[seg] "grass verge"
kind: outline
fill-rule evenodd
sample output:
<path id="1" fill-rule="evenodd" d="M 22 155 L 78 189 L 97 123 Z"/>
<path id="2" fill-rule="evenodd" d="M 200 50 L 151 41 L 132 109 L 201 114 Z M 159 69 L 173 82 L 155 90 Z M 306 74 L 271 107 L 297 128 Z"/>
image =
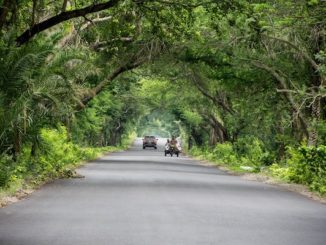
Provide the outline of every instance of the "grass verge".
<path id="1" fill-rule="evenodd" d="M 298 184 L 290 182 L 282 178 L 272 175 L 269 167 L 263 168 L 258 172 L 253 168 L 250 170 L 241 168 L 242 166 L 234 164 L 229 165 L 220 160 L 216 159 L 212 159 L 211 157 L 204 154 L 197 154 L 195 155 L 190 152 L 184 152 L 189 156 L 194 159 L 200 162 L 201 165 L 208 166 L 216 167 L 221 170 L 228 173 L 228 174 L 233 175 L 239 176 L 244 179 L 251 181 L 255 181 L 277 186 L 290 191 L 298 193 L 313 200 L 317 201 L 321 203 L 326 204 L 326 195 L 313 191 L 306 185 L 302 184 Z"/>

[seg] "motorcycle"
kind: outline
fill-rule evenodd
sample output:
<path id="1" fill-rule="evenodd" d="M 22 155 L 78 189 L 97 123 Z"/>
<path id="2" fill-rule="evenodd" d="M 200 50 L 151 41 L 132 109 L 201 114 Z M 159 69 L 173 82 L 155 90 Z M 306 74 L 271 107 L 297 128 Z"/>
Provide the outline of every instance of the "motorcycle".
<path id="1" fill-rule="evenodd" d="M 181 151 L 180 147 L 179 147 L 175 145 L 166 145 L 165 147 L 165 151 L 164 153 L 166 157 L 169 153 L 171 156 L 171 158 L 174 154 L 178 157 L 180 156 L 178 155 L 182 152 Z"/>

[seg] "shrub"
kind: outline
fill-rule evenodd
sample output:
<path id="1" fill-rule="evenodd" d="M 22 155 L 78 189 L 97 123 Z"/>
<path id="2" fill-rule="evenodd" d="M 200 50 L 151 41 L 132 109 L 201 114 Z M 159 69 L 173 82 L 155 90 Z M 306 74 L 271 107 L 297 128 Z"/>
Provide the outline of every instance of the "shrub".
<path id="1" fill-rule="evenodd" d="M 6 187 L 8 186 L 12 171 L 13 161 L 11 158 L 5 155 L 0 157 L 0 188 L 2 187 Z"/>
<path id="2" fill-rule="evenodd" d="M 41 136 L 43 143 L 43 151 L 41 155 L 36 159 L 36 163 L 41 167 L 39 172 L 51 175 L 56 175 L 61 173 L 68 166 L 79 162 L 82 160 L 87 160 L 94 159 L 105 148 L 82 148 L 74 143 L 68 139 L 68 135 L 65 127 L 61 126 L 56 129 L 41 129 Z"/>
<path id="3" fill-rule="evenodd" d="M 36 184 L 49 178 L 66 177 L 71 177 L 74 173 L 73 169 L 75 164 L 83 160 L 88 160 L 95 159 L 101 152 L 114 151 L 119 148 L 110 146 L 106 147 L 95 148 L 89 147 L 85 148 L 73 143 L 69 138 L 65 127 L 60 126 L 56 129 L 43 128 L 40 132 L 41 146 L 36 156 L 31 156 L 31 145 L 24 145 L 22 151 L 16 161 L 13 161 L 12 157 L 8 155 L 4 155 L 0 156 L 0 188 L 3 188 L 5 192 L 11 188 L 16 190 L 26 183 L 31 183 Z M 127 135 L 123 140 L 123 144 L 120 148 L 124 148 L 133 140 L 133 135 Z"/>
<path id="4" fill-rule="evenodd" d="M 246 156 L 250 160 L 251 164 L 255 167 L 256 171 L 260 171 L 263 166 L 268 166 L 274 163 L 275 157 L 268 151 L 264 150 L 264 146 L 262 142 L 260 140 L 256 139 L 255 139 L 252 144 L 249 148 L 248 152 Z"/>
<path id="5" fill-rule="evenodd" d="M 276 163 L 274 163 L 269 167 L 269 171 L 271 175 L 278 178 L 288 182 L 289 180 L 290 182 L 290 176 L 292 175 L 291 170 L 291 169 L 287 167 L 283 167 Z"/>
<path id="6" fill-rule="evenodd" d="M 300 184 L 304 184 L 309 186 L 311 190 L 316 191 L 322 194 L 326 193 L 326 146 L 312 147 L 302 146 L 298 148 L 288 148 L 287 151 L 288 157 L 285 162 L 285 166 L 283 167 L 277 164 L 273 164 L 269 169 L 271 174 L 284 180 Z"/>
<path id="7" fill-rule="evenodd" d="M 238 159 L 233 149 L 233 147 L 231 143 L 227 142 L 228 143 L 218 144 L 216 145 L 213 151 L 214 157 L 217 159 L 215 160 L 220 160 L 224 163 L 233 165 L 238 163 Z"/>
<path id="8" fill-rule="evenodd" d="M 273 163 L 274 159 L 273 155 L 269 152 L 264 149 L 264 145 L 262 141 L 254 137 L 242 137 L 244 138 L 239 138 L 237 142 L 234 143 L 234 147 L 233 147 L 237 155 L 241 162 L 241 164 L 252 166 L 258 171 L 260 170 L 261 166 L 265 166 L 270 165 Z"/>
<path id="9" fill-rule="evenodd" d="M 290 147 L 288 151 L 290 156 L 287 161 L 287 163 L 291 171 L 289 176 L 290 180 L 296 183 L 306 184 L 309 185 L 311 189 L 317 191 L 321 193 L 326 193 L 326 146 L 310 147 L 302 146 L 297 149 L 291 148 Z"/>
<path id="10" fill-rule="evenodd" d="M 190 151 L 190 153 L 194 156 L 199 156 L 203 155 L 204 150 L 202 150 L 204 149 L 196 146 L 194 146 Z"/>

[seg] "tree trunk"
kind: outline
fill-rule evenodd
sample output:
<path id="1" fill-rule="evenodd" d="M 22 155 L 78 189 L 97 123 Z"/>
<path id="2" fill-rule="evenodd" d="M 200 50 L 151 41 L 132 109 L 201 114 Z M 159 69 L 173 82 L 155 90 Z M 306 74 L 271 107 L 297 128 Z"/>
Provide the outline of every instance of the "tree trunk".
<path id="1" fill-rule="evenodd" d="M 35 142 L 33 142 L 31 148 L 31 156 L 34 157 L 36 156 L 37 148 L 37 143 Z"/>
<path id="2" fill-rule="evenodd" d="M 9 12 L 10 12 L 11 2 L 13 0 L 4 0 L 4 1 L 1 7 L 0 8 L 0 31 L 1 31 L 4 24 L 5 24 L 6 20 L 7 17 Z"/>
<path id="3" fill-rule="evenodd" d="M 242 118 L 240 118 L 236 128 L 230 137 L 232 143 L 236 142 L 242 130 L 246 127 L 245 120 Z"/>
<path id="4" fill-rule="evenodd" d="M 32 26 L 34 25 L 36 21 L 35 22 L 36 18 L 37 3 L 37 0 L 33 0 L 32 13 L 31 26 Z"/>
<path id="5" fill-rule="evenodd" d="M 189 136 L 188 139 L 188 150 L 191 150 L 193 146 L 193 141 L 191 136 Z"/>
<path id="6" fill-rule="evenodd" d="M 197 146 L 202 146 L 203 144 L 203 140 L 201 134 L 199 133 L 193 128 L 191 131 L 191 135 L 195 142 Z"/>
<path id="7" fill-rule="evenodd" d="M 317 145 L 318 137 L 317 125 L 320 120 L 321 110 L 321 100 L 320 98 L 316 98 L 316 99 L 312 104 L 312 109 L 311 107 L 312 113 L 311 111 L 312 116 L 312 120 L 313 120 L 312 124 L 312 128 L 309 135 L 308 144 L 310 146 L 315 146 Z"/>
<path id="8" fill-rule="evenodd" d="M 210 131 L 209 144 L 211 146 L 215 146 L 217 144 L 219 135 L 220 135 L 220 132 L 217 132 L 216 128 L 214 127 L 212 127 Z"/>
<path id="9" fill-rule="evenodd" d="M 326 106 L 321 104 L 325 102 L 319 97 L 318 97 L 312 102 L 311 107 L 311 112 L 312 122 L 311 129 L 308 141 L 308 145 L 311 146 L 316 146 L 318 141 L 318 132 L 317 127 L 319 122 L 321 118 L 322 110 L 322 109 Z M 320 87 L 321 86 L 325 85 L 324 83 L 325 77 L 322 77 L 322 75 L 318 70 L 320 63 L 319 65 L 316 61 L 317 65 L 318 66 L 310 66 L 310 72 L 311 82 L 313 89 L 313 91 L 317 94 L 319 93 Z M 322 48 L 323 44 L 323 38 L 324 40 L 322 29 L 323 31 L 323 27 L 319 26 L 319 24 L 315 26 L 314 27 L 314 35 L 312 38 L 313 42 L 311 43 L 314 43 L 313 54 L 318 54 Z"/>
<path id="10" fill-rule="evenodd" d="M 282 114 L 278 111 L 274 112 L 276 113 L 275 124 L 275 128 L 277 135 L 284 136 L 285 132 L 284 131 L 284 126 L 283 128 L 281 121 L 282 123 Z M 283 137 L 278 137 L 282 139 L 282 140 L 278 142 L 278 153 L 277 157 L 279 161 L 280 160 L 284 158 L 285 154 L 285 149 L 286 151 L 285 144 Z"/>
<path id="11" fill-rule="evenodd" d="M 218 138 L 220 143 L 223 143 L 229 140 L 229 137 L 227 128 L 212 115 L 210 115 L 208 119 L 208 120 L 213 128 L 214 128 L 214 132 L 217 137 Z"/>
<path id="12" fill-rule="evenodd" d="M 14 137 L 13 141 L 14 145 L 13 150 L 14 150 L 13 155 L 13 159 L 16 161 L 21 151 L 21 133 L 17 125 L 14 128 Z"/>

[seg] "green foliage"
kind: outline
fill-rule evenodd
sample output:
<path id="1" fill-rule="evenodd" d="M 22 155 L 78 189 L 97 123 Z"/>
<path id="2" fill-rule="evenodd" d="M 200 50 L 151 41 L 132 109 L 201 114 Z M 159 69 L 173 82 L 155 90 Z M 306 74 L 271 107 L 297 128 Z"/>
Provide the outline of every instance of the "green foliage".
<path id="1" fill-rule="evenodd" d="M 270 173 L 273 177 L 276 177 L 284 181 L 289 182 L 290 182 L 290 180 L 289 178 L 291 174 L 291 170 L 290 168 L 282 167 L 278 164 L 277 163 L 273 163 L 268 169 Z"/>
<path id="2" fill-rule="evenodd" d="M 297 149 L 293 148 L 289 148 L 288 151 L 289 157 L 286 159 L 284 167 L 276 164 L 273 164 L 270 169 L 272 175 L 278 177 L 287 181 L 302 184 L 308 185 L 312 191 L 316 191 L 322 194 L 326 193 L 326 146 L 312 147 L 301 146 L 301 147 Z"/>
<path id="3" fill-rule="evenodd" d="M 46 128 L 42 129 L 40 135 L 42 143 L 42 147 L 36 156 L 30 156 L 31 146 L 25 146 L 18 159 L 15 161 L 9 155 L 3 155 L 0 159 L 0 188 L 7 189 L 17 183 L 25 182 L 28 184 L 36 184 L 45 180 L 63 177 L 71 177 L 72 170 L 82 161 L 91 160 L 96 158 L 103 152 L 113 151 L 119 149 L 118 147 L 105 147 L 99 148 L 81 147 L 73 143 L 68 137 L 67 129 L 63 126 L 59 126 L 55 129 Z M 127 135 L 122 139 L 121 149 L 128 147 L 134 138 L 134 135 Z"/>
<path id="4" fill-rule="evenodd" d="M 226 164 L 234 165 L 239 163 L 238 160 L 237 156 L 236 156 L 231 143 L 226 143 L 222 144 L 217 144 L 213 150 L 212 152 L 213 156 L 216 160 L 221 161 Z"/>
<path id="5" fill-rule="evenodd" d="M 264 149 L 264 143 L 260 140 L 258 138 L 247 136 L 248 137 L 239 138 L 234 144 L 234 148 L 238 156 L 240 156 L 241 160 L 242 163 L 247 165 L 254 166 L 259 169 L 262 166 L 270 165 L 272 164 L 274 159 L 270 153 Z"/>
<path id="6" fill-rule="evenodd" d="M 107 91 L 104 91 L 92 100 L 84 110 L 76 114 L 72 122 L 71 130 L 73 141 L 78 144 L 86 146 L 95 146 L 99 147 L 112 146 L 117 146 L 121 145 L 123 136 L 135 131 L 134 127 L 142 113 L 141 103 L 137 99 L 137 86 L 134 82 L 132 77 L 124 77 L 119 79 L 118 79 L 110 84 Z"/>
<path id="7" fill-rule="evenodd" d="M 67 132 L 64 127 L 60 126 L 57 130 L 51 129 L 41 129 L 41 136 L 43 143 L 43 147 L 42 151 L 46 154 L 43 154 L 36 160 L 38 164 L 37 167 L 41 169 L 38 171 L 44 172 L 50 175 L 53 174 L 59 173 L 63 170 L 65 166 L 69 164 L 73 164 L 79 161 L 83 158 L 83 150 L 76 145 L 69 141 L 68 142 Z"/>
<path id="8" fill-rule="evenodd" d="M 230 166 L 236 167 L 245 166 L 253 167 L 256 171 L 260 171 L 260 168 L 266 165 L 268 165 L 271 160 L 270 153 L 263 150 L 261 141 L 255 138 L 251 138 L 242 138 L 234 145 L 228 142 L 222 144 L 218 144 L 213 148 L 201 148 L 195 147 L 189 152 L 193 155 L 198 156 L 202 156 L 203 158 Z"/>
<path id="9" fill-rule="evenodd" d="M 289 147 L 287 151 L 288 157 L 284 160 L 283 164 L 274 163 L 267 167 L 267 171 L 272 176 L 287 182 L 302 184 L 309 186 L 311 190 L 322 194 L 326 193 L 326 146 L 312 147 L 302 146 L 299 148 L 293 148 Z M 214 149 L 207 148 L 193 147 L 189 153 L 194 156 L 220 164 L 227 166 L 233 170 L 242 172 L 244 171 L 241 166 L 253 167 L 253 171 L 260 171 L 261 167 L 265 165 L 266 158 L 271 159 L 267 152 L 263 152 L 257 140 L 254 140 L 252 145 L 245 144 L 246 151 L 242 151 L 241 155 L 239 155 L 239 149 L 235 152 L 234 147 L 231 143 L 217 144 Z"/>
<path id="10" fill-rule="evenodd" d="M 203 120 L 201 116 L 198 113 L 188 110 L 185 109 L 182 114 L 183 114 L 182 116 L 184 120 L 188 122 L 190 124 L 194 126 L 197 126 L 201 124 Z"/>
<path id="11" fill-rule="evenodd" d="M 312 190 L 318 191 L 322 193 L 326 193 L 326 146 L 314 147 L 307 147 L 303 146 L 298 149 L 289 149 L 290 158 L 287 161 L 288 166 L 292 171 L 292 176 L 290 176 L 290 180 L 297 183 L 301 183 L 309 185 Z"/>
<path id="12" fill-rule="evenodd" d="M 13 170 L 12 169 L 13 161 L 7 156 L 4 156 L 0 157 L 0 188 L 3 187 L 8 187 L 8 184 L 10 180 L 11 175 Z"/>
<path id="13" fill-rule="evenodd" d="M 37 176 L 58 176 L 65 171 L 66 166 L 95 156 L 98 152 L 91 147 L 118 147 L 124 144 L 131 132 L 160 134 L 166 136 L 182 134 L 193 145 L 192 154 L 236 168 L 247 165 L 257 171 L 274 163 L 270 168 L 273 174 L 287 180 L 309 185 L 313 189 L 323 193 L 324 157 L 319 151 L 304 147 L 298 148 L 302 141 L 323 148 L 326 143 L 325 104 L 325 35 L 325 1 L 316 0 L 300 1 L 281 0 L 269 1 L 211 1 L 189 0 L 154 1 L 121 1 L 113 7 L 100 12 L 86 15 L 91 22 L 82 18 L 76 18 L 61 23 L 35 36 L 25 46 L 17 47 L 14 39 L 35 23 L 62 13 L 62 3 L 58 1 L 37 1 L 25 0 L 10 3 L 7 16 L 0 16 L 0 186 L 7 186 L 29 174 Z M 95 4 L 100 1 L 82 0 L 69 3 L 66 10 L 74 10 Z M 128 68 L 142 64 L 136 71 L 126 73 Z M 286 162 L 286 167 L 279 167 L 275 162 Z"/>

